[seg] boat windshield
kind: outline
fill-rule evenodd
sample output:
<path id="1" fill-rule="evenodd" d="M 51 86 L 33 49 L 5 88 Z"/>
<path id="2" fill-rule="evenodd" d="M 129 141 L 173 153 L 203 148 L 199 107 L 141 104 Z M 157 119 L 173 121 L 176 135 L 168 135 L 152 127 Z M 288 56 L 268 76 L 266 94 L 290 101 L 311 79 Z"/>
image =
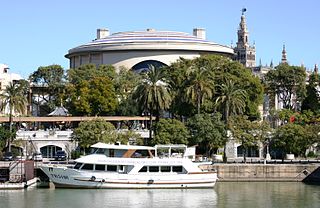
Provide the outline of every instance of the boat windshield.
<path id="1" fill-rule="evenodd" d="M 106 154 L 107 149 L 99 148 L 92 148 L 91 150 L 91 154 Z"/>

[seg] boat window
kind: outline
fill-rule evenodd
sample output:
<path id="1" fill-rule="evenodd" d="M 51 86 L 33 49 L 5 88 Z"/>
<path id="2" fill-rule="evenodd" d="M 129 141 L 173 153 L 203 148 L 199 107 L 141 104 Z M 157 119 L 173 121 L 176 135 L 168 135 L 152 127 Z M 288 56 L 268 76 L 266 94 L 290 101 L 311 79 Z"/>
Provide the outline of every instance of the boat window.
<path id="1" fill-rule="evenodd" d="M 93 164 L 84 164 L 82 168 L 80 169 L 85 170 L 93 170 Z"/>
<path id="2" fill-rule="evenodd" d="M 124 166 L 123 165 L 119 165 L 119 170 L 117 171 L 121 172 L 124 172 Z"/>
<path id="3" fill-rule="evenodd" d="M 105 154 L 105 149 L 99 148 L 95 151 L 95 154 Z"/>
<path id="4" fill-rule="evenodd" d="M 148 150 L 136 150 L 132 155 L 131 157 L 134 158 L 140 158 L 151 157 L 151 155 L 150 155 Z"/>
<path id="5" fill-rule="evenodd" d="M 79 169 L 81 167 L 82 163 L 76 163 L 74 167 L 74 169 Z"/>
<path id="6" fill-rule="evenodd" d="M 109 157 L 114 157 L 115 156 L 115 152 L 114 149 L 109 149 Z"/>
<path id="7" fill-rule="evenodd" d="M 147 166 L 143 166 L 139 171 L 140 172 L 147 172 Z"/>
<path id="8" fill-rule="evenodd" d="M 105 171 L 105 165 L 100 165 L 96 164 L 95 166 L 95 170 L 101 171 Z"/>
<path id="9" fill-rule="evenodd" d="M 149 166 L 149 172 L 159 172 L 159 166 Z"/>
<path id="10" fill-rule="evenodd" d="M 160 168 L 162 173 L 163 172 L 170 172 L 171 171 L 171 167 L 169 166 L 162 166 Z"/>
<path id="11" fill-rule="evenodd" d="M 116 172 L 117 170 L 117 166 L 115 165 L 108 165 L 107 167 L 107 171 L 112 171 Z"/>
<path id="12" fill-rule="evenodd" d="M 175 172 L 183 172 L 183 170 L 182 166 L 172 166 L 172 171 Z"/>

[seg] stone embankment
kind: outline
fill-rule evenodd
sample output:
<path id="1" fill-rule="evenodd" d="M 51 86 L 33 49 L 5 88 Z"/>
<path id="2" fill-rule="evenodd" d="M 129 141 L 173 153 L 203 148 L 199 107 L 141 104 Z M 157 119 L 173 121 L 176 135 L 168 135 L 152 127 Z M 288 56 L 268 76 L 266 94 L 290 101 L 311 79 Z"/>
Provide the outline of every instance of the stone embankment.
<path id="1" fill-rule="evenodd" d="M 232 182 L 237 181 L 301 181 L 318 168 L 320 164 L 215 164 L 211 165 L 201 165 L 201 169 L 212 170 L 217 171 L 219 181 L 228 181 Z"/>

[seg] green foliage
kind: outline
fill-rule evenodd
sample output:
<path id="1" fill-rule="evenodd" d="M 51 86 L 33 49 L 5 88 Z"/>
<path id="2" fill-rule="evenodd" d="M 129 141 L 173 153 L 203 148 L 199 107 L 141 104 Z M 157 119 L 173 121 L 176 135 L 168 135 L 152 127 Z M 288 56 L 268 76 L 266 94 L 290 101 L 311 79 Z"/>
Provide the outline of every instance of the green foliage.
<path id="1" fill-rule="evenodd" d="M 3 91 L 0 95 L 0 104 L 1 110 L 3 110 L 7 108 L 9 108 L 9 132 L 12 132 L 11 136 L 7 138 L 8 151 L 11 151 L 11 143 L 14 138 L 13 131 L 13 112 L 22 114 L 25 113 L 25 110 L 27 102 L 26 95 L 26 91 L 25 86 L 26 88 L 25 82 L 11 82 Z"/>
<path id="2" fill-rule="evenodd" d="M 134 92 L 133 97 L 140 105 L 142 111 L 149 112 L 153 115 L 155 114 L 158 121 L 159 119 L 161 110 L 165 110 L 169 108 L 171 101 L 171 96 L 168 89 L 165 78 L 165 69 L 161 68 L 155 68 L 154 66 L 150 66 L 150 70 L 145 74 L 143 76 L 142 82 L 138 85 Z"/>
<path id="3" fill-rule="evenodd" d="M 303 67 L 293 66 L 286 64 L 281 64 L 275 68 L 277 70 L 271 70 L 266 74 L 265 79 L 266 87 L 269 94 L 278 96 L 279 100 L 283 102 L 284 108 L 291 109 L 295 109 L 295 103 L 290 102 L 295 95 L 297 101 L 302 102 L 305 96 L 306 86 L 305 88 L 306 73 Z"/>
<path id="4" fill-rule="evenodd" d="M 199 111 L 199 102 L 202 110 L 210 113 L 215 112 L 215 99 L 209 99 L 213 96 L 214 97 L 220 96 L 221 85 L 225 83 L 229 80 L 236 85 L 238 89 L 245 91 L 246 96 L 245 99 L 245 107 L 243 111 L 247 115 L 253 120 L 259 118 L 258 107 L 262 102 L 263 96 L 263 87 L 258 77 L 254 76 L 251 71 L 242 66 L 241 64 L 223 56 L 215 55 L 205 55 L 198 58 L 190 60 L 188 59 L 181 59 L 171 65 L 167 72 L 170 87 L 173 97 L 173 104 L 171 107 L 173 113 L 182 116 L 190 116 Z M 195 84 L 195 80 L 200 80 L 203 85 L 197 89 Z M 196 72 L 200 72 L 196 74 L 188 73 L 192 68 Z M 191 86 L 195 87 L 192 94 Z M 187 96 L 187 89 L 189 89 L 189 96 Z M 199 76 L 201 75 L 207 75 L 205 76 Z"/>
<path id="5" fill-rule="evenodd" d="M 119 100 L 119 104 L 117 110 L 117 114 L 122 115 L 129 116 L 138 115 L 139 113 L 138 103 L 133 99 L 132 94 L 132 93 L 137 85 L 141 82 L 141 76 L 131 70 L 125 68 L 121 68 L 115 79 L 115 91 Z"/>
<path id="6" fill-rule="evenodd" d="M 152 143 L 153 145 L 162 144 L 188 144 L 188 139 L 190 136 L 190 134 L 187 128 L 181 121 L 174 119 L 160 119 L 158 123 L 155 126 L 155 130 L 156 134 L 154 139 L 153 137 Z"/>
<path id="7" fill-rule="evenodd" d="M 204 103 L 205 99 L 209 99 L 212 98 L 214 89 L 214 72 L 211 64 L 207 60 L 202 57 L 201 57 L 194 59 L 191 66 L 187 69 L 187 74 L 186 72 L 187 78 L 184 84 L 186 91 L 186 95 L 190 100 L 191 103 L 195 104 L 196 107 L 197 105 L 197 113 L 200 114 L 200 108 L 203 103 Z"/>
<path id="8" fill-rule="evenodd" d="M 74 69 L 69 69 L 67 73 L 67 77 L 68 81 L 72 84 L 80 83 L 81 81 L 94 79 L 97 77 L 107 77 L 111 80 L 112 80 L 116 77 L 116 73 L 115 68 L 111 65 L 101 65 L 97 68 L 95 64 L 86 64 Z"/>
<path id="9" fill-rule="evenodd" d="M 208 114 L 197 114 L 193 117 L 192 117 L 188 120 L 187 125 L 191 132 L 190 144 L 192 145 L 199 144 L 201 149 L 205 149 L 207 155 L 210 155 L 212 151 L 216 151 L 217 149 L 225 144 L 227 140 L 225 126 L 221 119 L 221 114 L 217 113 L 212 116 Z"/>
<path id="10" fill-rule="evenodd" d="M 309 79 L 309 83 L 306 88 L 306 96 L 302 103 L 301 109 L 304 110 L 310 110 L 314 112 L 319 111 L 320 107 L 320 98 L 318 90 L 319 90 L 319 85 L 320 75 L 314 73 L 310 75 Z"/>
<path id="11" fill-rule="evenodd" d="M 118 104 L 117 98 L 114 86 L 114 76 L 115 71 L 113 67 L 103 65 L 98 68 L 95 67 L 95 65 L 85 65 L 75 69 L 70 69 L 68 73 L 69 73 L 69 83 L 67 87 L 67 98 L 68 102 L 67 105 L 70 112 L 74 115 L 108 115 L 113 114 Z M 88 70 L 87 74 L 84 70 Z"/>
<path id="12" fill-rule="evenodd" d="M 81 152 L 76 150 L 72 150 L 71 153 L 71 159 L 75 159 L 80 158 Z"/>
<path id="13" fill-rule="evenodd" d="M 268 138 L 269 129 L 267 124 L 254 121 L 250 121 L 247 116 L 233 116 L 231 120 L 230 121 L 230 129 L 232 133 L 232 137 L 235 139 L 243 146 L 244 150 L 244 160 L 246 163 L 246 156 L 248 148 L 251 147 L 257 146 L 259 142 L 265 142 Z"/>
<path id="14" fill-rule="evenodd" d="M 126 144 L 130 142 L 131 141 L 135 144 L 141 144 L 141 135 L 134 132 L 134 131 L 131 130 L 127 130 L 129 131 L 119 132 L 117 136 L 117 141 L 121 143 L 122 144 Z"/>
<path id="15" fill-rule="evenodd" d="M 100 119 L 96 119 L 94 120 L 81 122 L 78 127 L 74 130 L 73 134 L 73 138 L 77 140 L 78 141 L 80 146 L 84 148 L 88 148 L 92 145 L 98 142 L 108 143 L 112 143 L 116 142 L 117 136 L 115 129 L 115 127 L 109 122 Z"/>
<path id="16" fill-rule="evenodd" d="M 240 88 L 236 85 L 234 83 L 232 80 L 227 80 L 219 86 L 218 87 L 218 95 L 215 100 L 216 108 L 221 110 L 223 113 L 223 120 L 224 118 L 226 124 L 228 124 L 229 117 L 233 115 L 236 115 L 243 112 L 245 108 L 246 104 L 245 102 L 246 98 L 246 91 Z"/>
<path id="17" fill-rule="evenodd" d="M 306 129 L 310 128 L 312 127 L 306 127 L 296 124 L 292 123 L 288 123 L 277 128 L 273 139 L 274 146 L 283 149 L 285 153 L 292 153 L 296 155 L 300 155 L 304 156 L 305 153 L 307 148 L 313 143 L 312 138 L 315 135 Z"/>
<path id="18" fill-rule="evenodd" d="M 0 126 L 0 152 L 2 152 L 6 146 L 7 139 L 11 137 L 12 139 L 13 134 L 7 129 L 2 126 Z"/>
<path id="19" fill-rule="evenodd" d="M 45 101 L 45 103 L 37 103 L 37 100 L 32 101 L 38 104 L 41 111 L 44 111 L 46 116 L 50 112 L 57 106 L 61 105 L 61 100 L 65 86 L 64 73 L 64 69 L 59 65 L 51 65 L 47 66 L 41 66 L 28 77 L 32 85 L 33 94 L 34 92 L 42 98 L 40 99 Z"/>

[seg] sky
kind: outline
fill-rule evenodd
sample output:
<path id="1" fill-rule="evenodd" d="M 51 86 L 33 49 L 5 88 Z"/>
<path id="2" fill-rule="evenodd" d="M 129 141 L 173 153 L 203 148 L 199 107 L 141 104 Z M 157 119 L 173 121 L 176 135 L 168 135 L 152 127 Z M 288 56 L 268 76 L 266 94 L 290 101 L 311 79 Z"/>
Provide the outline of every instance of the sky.
<path id="1" fill-rule="evenodd" d="M 239 26 L 242 8 L 247 8 L 246 17 L 249 33 L 249 42 L 256 45 L 256 64 L 269 65 L 272 59 L 276 66 L 280 61 L 283 44 L 285 43 L 289 64 L 298 66 L 302 64 L 309 70 L 313 70 L 315 64 L 320 64 L 319 42 L 320 32 L 320 0 L 267 0 L 263 1 L 253 0 L 121 0 L 114 1 L 109 0 L 56 0 L 52 1 L 46 0 L 0 0 L 0 62 L 8 65 L 11 73 L 17 73 L 26 78 L 39 67 L 54 64 L 60 64 L 66 71 L 69 67 L 68 59 L 64 57 L 70 49 L 89 42 L 96 38 L 96 28 L 108 28 L 111 33 L 126 31 L 146 30 L 148 28 L 153 28 L 157 30 L 165 30 L 185 32 L 192 34 L 192 30 L 197 27 L 206 28 L 207 40 L 230 46 L 232 41 L 235 46 L 237 40 L 237 30 Z"/>

